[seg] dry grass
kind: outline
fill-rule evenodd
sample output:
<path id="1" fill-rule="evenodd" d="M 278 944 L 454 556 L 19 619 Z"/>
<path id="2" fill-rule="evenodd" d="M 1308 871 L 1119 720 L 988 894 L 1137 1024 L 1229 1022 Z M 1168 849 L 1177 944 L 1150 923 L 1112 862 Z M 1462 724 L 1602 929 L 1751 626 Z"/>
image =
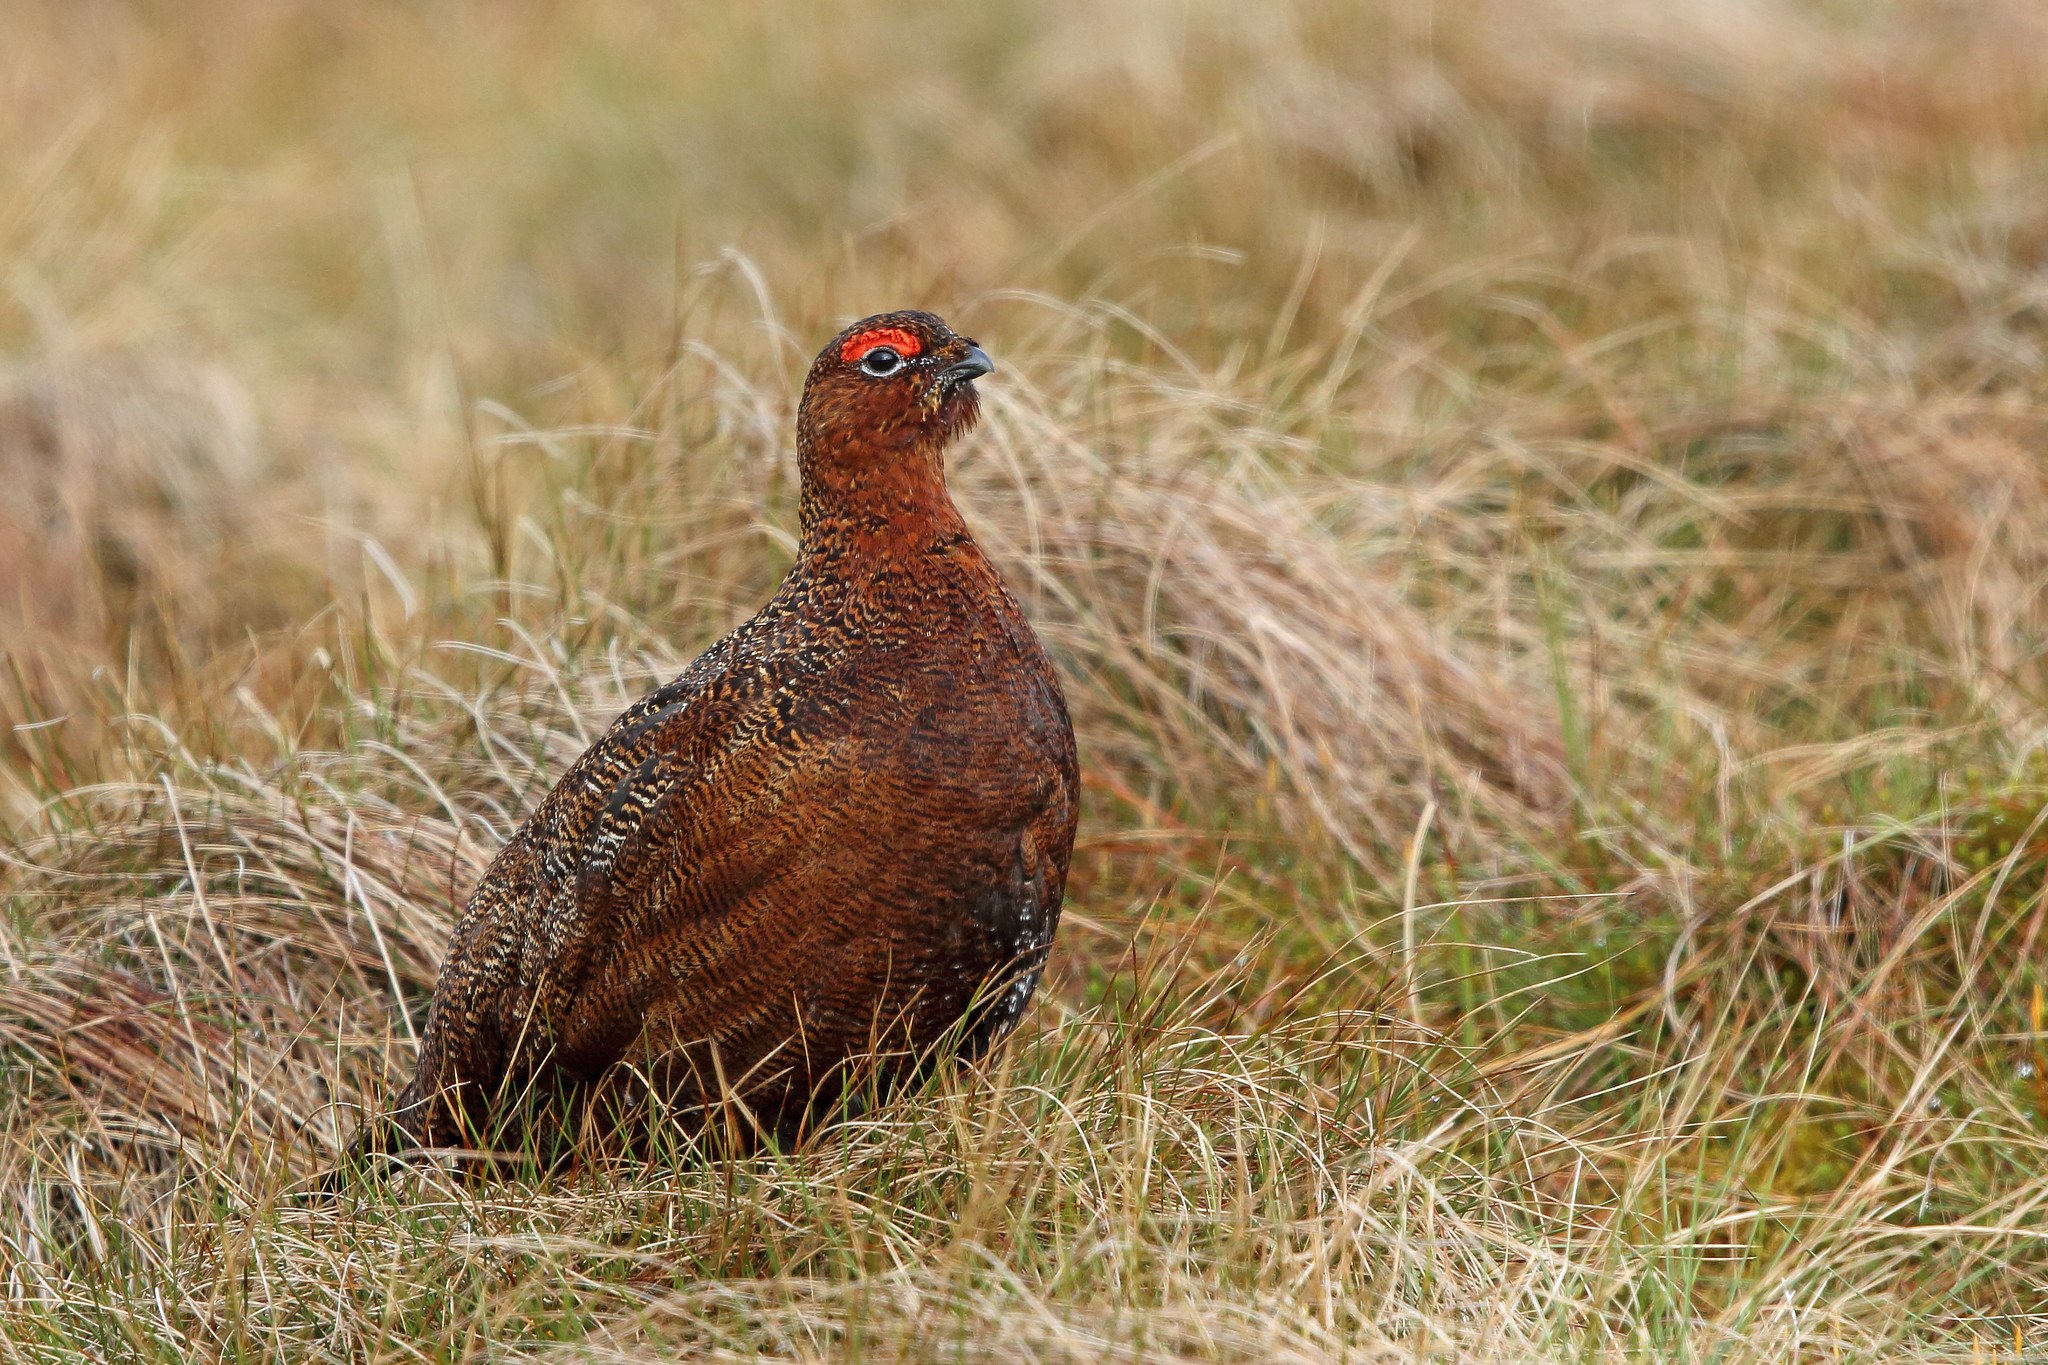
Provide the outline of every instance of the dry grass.
<path id="1" fill-rule="evenodd" d="M 1931 1360 L 2036 1358 L 2048 1343 L 2048 559 L 2047 26 L 2028 4 L 1586 3 L 926 6 L 358 5 L 84 2 L 12 13 L 0 55 L 0 718 L 6 861 L 0 959 L 0 1359 Z M 1054 981 L 1014 1046 L 790 1155 L 648 1164 L 475 1189 L 424 1172 L 320 1208 L 287 1198 L 405 1064 L 455 905 L 496 844 L 604 718 L 750 610 L 781 572 L 793 533 L 792 385 L 811 346 L 844 316 L 906 303 L 939 307 L 1002 362 L 955 484 L 1058 656 L 1081 731 L 1089 801 Z"/>

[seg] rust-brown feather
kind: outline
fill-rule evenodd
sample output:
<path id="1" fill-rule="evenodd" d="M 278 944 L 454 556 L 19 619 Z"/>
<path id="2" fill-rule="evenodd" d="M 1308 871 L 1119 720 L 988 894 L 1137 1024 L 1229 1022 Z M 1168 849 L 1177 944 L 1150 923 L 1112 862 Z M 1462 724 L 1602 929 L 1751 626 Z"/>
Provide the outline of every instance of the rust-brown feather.
<path id="1" fill-rule="evenodd" d="M 809 371 L 799 418 L 802 538 L 794 567 L 759 613 L 625 713 L 580 757 L 491 864 L 455 930 L 433 999 L 416 1072 L 385 1122 L 366 1126 L 363 1146 L 477 1144 L 504 1136 L 503 1116 L 526 1091 L 579 1093 L 622 1073 L 650 1081 L 686 1116 L 736 1096 L 760 1129 L 788 1137 L 840 1091 L 850 1062 L 878 1051 L 921 1054 L 951 1034 L 979 1050 L 1012 1027 L 1034 988 L 1058 918 L 1077 816 L 1077 759 L 1065 702 L 1047 658 L 1014 599 L 969 534 L 945 488 L 942 449 L 977 416 L 971 379 L 986 357 L 931 314 L 904 312 L 867 319 L 833 340 Z M 868 374 L 858 352 L 871 331 L 915 351 L 886 375 Z"/>

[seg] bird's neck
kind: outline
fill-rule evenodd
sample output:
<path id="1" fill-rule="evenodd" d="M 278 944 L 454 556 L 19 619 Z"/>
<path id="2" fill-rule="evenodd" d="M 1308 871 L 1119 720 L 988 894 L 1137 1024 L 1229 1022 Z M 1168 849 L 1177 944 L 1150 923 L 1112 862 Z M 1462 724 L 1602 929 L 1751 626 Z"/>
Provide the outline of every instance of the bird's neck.
<path id="1" fill-rule="evenodd" d="M 893 450 L 878 458 L 856 461 L 819 459 L 811 451 L 800 451 L 800 556 L 878 561 L 927 552 L 936 545 L 966 541 L 967 529 L 946 488 L 942 452 L 936 445 Z"/>

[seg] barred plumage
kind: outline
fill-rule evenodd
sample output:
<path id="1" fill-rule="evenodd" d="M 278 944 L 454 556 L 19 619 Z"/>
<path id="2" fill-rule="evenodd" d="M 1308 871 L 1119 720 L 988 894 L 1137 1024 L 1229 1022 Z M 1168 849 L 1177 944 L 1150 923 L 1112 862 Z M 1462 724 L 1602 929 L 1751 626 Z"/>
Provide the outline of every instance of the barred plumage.
<path id="1" fill-rule="evenodd" d="M 833 339 L 810 369 L 800 410 L 801 543 L 794 567 L 760 612 L 619 718 L 571 768 L 492 863 L 458 924 L 437 985 L 415 1076 L 384 1121 L 365 1126 L 362 1147 L 487 1144 L 505 1138 L 503 1117 L 528 1089 L 585 1096 L 626 1073 L 651 1082 L 687 1115 L 735 1097 L 754 1130 L 790 1137 L 842 1087 L 848 1062 L 876 1051 L 920 1054 L 957 1028 L 968 1050 L 983 1048 L 1013 1026 L 1036 983 L 1058 919 L 1078 811 L 1075 747 L 1063 694 L 1036 635 L 962 521 L 944 485 L 943 448 L 978 416 L 972 380 L 992 368 L 981 350 L 926 312 L 871 317 Z"/>

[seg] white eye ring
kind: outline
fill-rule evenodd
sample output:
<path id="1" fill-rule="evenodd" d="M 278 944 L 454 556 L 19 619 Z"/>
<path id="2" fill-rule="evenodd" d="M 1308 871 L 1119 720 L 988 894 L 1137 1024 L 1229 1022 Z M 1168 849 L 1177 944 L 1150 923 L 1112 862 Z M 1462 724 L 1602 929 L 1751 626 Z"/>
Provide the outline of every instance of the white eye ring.
<path id="1" fill-rule="evenodd" d="M 863 372 L 876 377 L 885 377 L 898 371 L 905 364 L 898 350 L 886 345 L 881 345 L 869 350 L 861 358 L 859 365 Z"/>

